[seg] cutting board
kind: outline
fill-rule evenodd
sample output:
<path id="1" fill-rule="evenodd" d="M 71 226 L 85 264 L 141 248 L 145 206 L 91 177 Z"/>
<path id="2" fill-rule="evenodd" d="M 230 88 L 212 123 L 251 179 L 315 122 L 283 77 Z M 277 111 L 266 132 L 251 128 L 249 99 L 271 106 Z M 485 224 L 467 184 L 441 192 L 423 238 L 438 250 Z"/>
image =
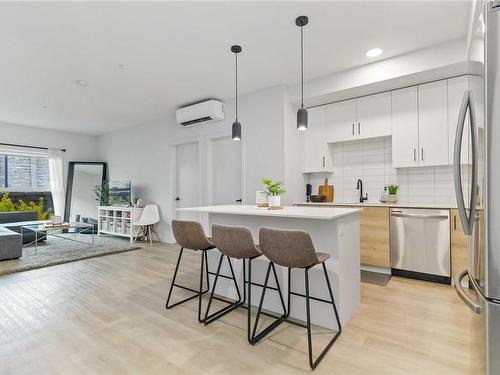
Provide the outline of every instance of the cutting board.
<path id="1" fill-rule="evenodd" d="M 320 185 L 318 191 L 318 195 L 322 195 L 326 197 L 326 202 L 333 202 L 334 196 L 334 186 L 328 184 L 328 180 L 326 177 L 324 185 Z"/>

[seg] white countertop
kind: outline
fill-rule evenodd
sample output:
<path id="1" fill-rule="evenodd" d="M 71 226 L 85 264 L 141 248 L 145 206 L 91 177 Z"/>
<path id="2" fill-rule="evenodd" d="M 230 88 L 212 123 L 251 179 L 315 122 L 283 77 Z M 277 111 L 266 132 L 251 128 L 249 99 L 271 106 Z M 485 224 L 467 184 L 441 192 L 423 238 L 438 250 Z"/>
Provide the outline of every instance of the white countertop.
<path id="1" fill-rule="evenodd" d="M 307 207 L 285 206 L 280 210 L 270 210 L 266 208 L 260 208 L 254 205 L 220 205 L 218 206 L 192 207 L 188 208 L 178 208 L 177 211 L 184 211 L 208 213 L 240 215 L 259 216 L 308 219 L 317 219 L 330 220 L 353 214 L 360 212 L 360 209 L 350 208 L 341 208 L 337 207 L 333 208 L 317 207 Z"/>
<path id="2" fill-rule="evenodd" d="M 333 202 L 294 202 L 294 205 L 305 205 L 313 207 L 316 206 L 333 206 L 331 207 L 340 206 L 365 207 L 378 207 L 401 208 L 411 208 L 434 209 L 453 209 L 458 207 L 456 205 L 446 204 L 422 204 L 418 203 L 414 204 L 410 203 L 407 204 L 403 203 L 387 203 L 375 202 L 355 203 Z"/>

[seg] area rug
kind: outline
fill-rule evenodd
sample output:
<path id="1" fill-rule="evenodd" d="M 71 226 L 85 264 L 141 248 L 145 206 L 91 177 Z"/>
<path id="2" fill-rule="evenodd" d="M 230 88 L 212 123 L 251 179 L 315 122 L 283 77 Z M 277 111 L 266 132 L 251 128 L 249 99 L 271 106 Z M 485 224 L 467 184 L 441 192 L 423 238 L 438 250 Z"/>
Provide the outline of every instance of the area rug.
<path id="1" fill-rule="evenodd" d="M 129 241 L 122 240 L 118 238 L 108 237 L 99 237 L 95 236 L 95 243 L 92 247 L 89 235 L 88 243 L 82 243 L 49 237 L 46 243 L 39 244 L 36 252 L 34 246 L 23 247 L 23 254 L 21 258 L 12 260 L 0 261 L 0 276 L 13 273 L 51 266 L 90 258 L 130 251 L 142 248 L 137 245 L 130 245 Z"/>

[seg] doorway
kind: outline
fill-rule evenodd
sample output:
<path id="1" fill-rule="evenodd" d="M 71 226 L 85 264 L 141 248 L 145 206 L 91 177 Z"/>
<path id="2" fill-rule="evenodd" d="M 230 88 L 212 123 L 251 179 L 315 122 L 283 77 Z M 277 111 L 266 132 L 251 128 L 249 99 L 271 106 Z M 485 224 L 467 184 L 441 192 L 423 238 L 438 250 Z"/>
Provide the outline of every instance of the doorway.
<path id="1" fill-rule="evenodd" d="M 200 205 L 200 194 L 199 147 L 198 141 L 193 143 L 183 144 L 175 146 L 176 150 L 176 162 L 175 167 L 176 171 L 175 180 L 175 191 L 174 196 L 175 204 L 175 208 L 194 207 Z M 199 221 L 199 214 L 190 212 L 176 212 L 175 217 L 181 220 L 194 220 Z"/>
<path id="2" fill-rule="evenodd" d="M 241 142 L 233 141 L 229 135 L 224 137 L 214 138 L 211 141 L 211 168 L 211 179 L 210 183 L 211 193 L 211 204 L 215 205 L 242 204 L 242 155 Z"/>

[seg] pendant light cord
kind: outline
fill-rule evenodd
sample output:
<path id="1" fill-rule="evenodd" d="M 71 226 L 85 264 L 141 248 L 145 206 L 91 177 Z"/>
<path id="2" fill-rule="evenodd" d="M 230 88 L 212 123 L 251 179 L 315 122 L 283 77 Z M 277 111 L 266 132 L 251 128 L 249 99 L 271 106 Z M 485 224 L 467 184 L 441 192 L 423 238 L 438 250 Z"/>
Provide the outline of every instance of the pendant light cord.
<path id="1" fill-rule="evenodd" d="M 236 110 L 236 121 L 238 121 L 238 61 L 237 57 L 238 55 L 239 54 L 235 53 L 235 57 L 236 67 L 235 73 L 236 77 L 235 81 L 236 93 L 236 98 L 235 102 L 236 102 L 235 106 Z"/>
<path id="2" fill-rule="evenodd" d="M 304 108 L 304 104 L 303 100 L 304 96 L 304 62 L 303 43 L 303 26 L 300 27 L 301 33 L 301 107 Z"/>

